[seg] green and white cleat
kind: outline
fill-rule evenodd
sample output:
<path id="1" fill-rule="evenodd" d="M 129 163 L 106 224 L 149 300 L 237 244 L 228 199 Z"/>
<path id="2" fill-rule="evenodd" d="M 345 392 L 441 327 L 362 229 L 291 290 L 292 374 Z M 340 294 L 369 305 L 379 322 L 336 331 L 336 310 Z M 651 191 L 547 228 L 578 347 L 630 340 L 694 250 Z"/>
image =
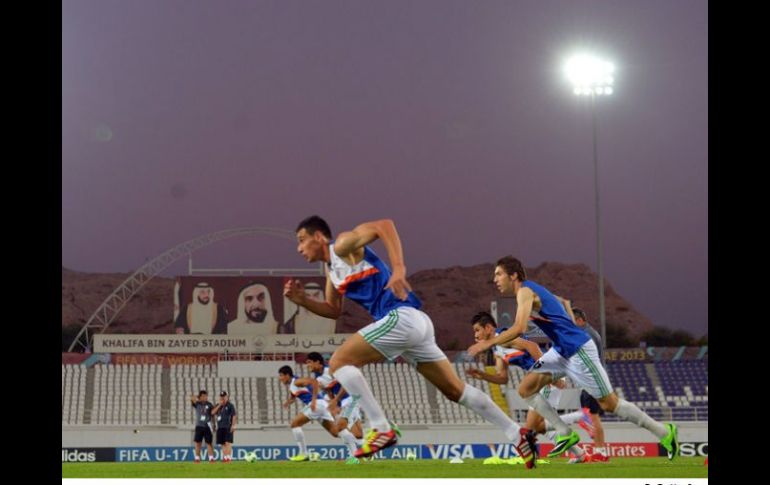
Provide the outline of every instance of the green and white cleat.
<path id="1" fill-rule="evenodd" d="M 353 456 L 350 456 L 345 462 L 346 465 L 357 465 L 361 464 L 361 461 L 357 458 Z"/>
<path id="2" fill-rule="evenodd" d="M 672 423 L 668 423 L 665 425 L 669 432 L 667 436 L 663 438 L 660 442 L 662 446 L 666 449 L 668 458 L 669 460 L 673 460 L 675 457 L 680 455 L 680 449 L 678 441 L 678 433 L 677 426 Z"/>
<path id="3" fill-rule="evenodd" d="M 289 458 L 290 461 L 295 462 L 300 462 L 307 461 L 311 460 L 305 455 L 303 454 L 299 454 Z"/>
<path id="4" fill-rule="evenodd" d="M 398 438 L 400 438 L 402 435 L 400 428 L 393 422 L 392 421 L 388 421 L 388 423 L 393 431 L 395 432 Z"/>
<path id="5" fill-rule="evenodd" d="M 572 430 L 570 434 L 566 436 L 557 436 L 553 450 L 548 453 L 547 457 L 556 457 L 562 454 L 580 441 L 580 437 L 576 431 Z"/>

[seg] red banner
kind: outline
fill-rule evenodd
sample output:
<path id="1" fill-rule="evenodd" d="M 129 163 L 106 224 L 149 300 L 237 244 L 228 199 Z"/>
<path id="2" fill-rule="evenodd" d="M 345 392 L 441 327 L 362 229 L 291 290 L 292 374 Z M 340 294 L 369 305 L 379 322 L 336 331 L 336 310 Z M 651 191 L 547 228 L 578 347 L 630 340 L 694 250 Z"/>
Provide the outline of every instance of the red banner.
<path id="1" fill-rule="evenodd" d="M 80 364 L 86 359 L 92 355 L 89 353 L 68 353 L 62 352 L 62 364 Z"/>
<path id="2" fill-rule="evenodd" d="M 606 447 L 606 452 L 609 457 L 659 457 L 659 448 L 657 443 L 648 443 L 607 443 Z M 555 447 L 550 443 L 544 443 L 540 445 L 540 456 L 544 456 Z M 581 443 L 580 445 L 587 453 L 593 453 L 593 443 Z"/>

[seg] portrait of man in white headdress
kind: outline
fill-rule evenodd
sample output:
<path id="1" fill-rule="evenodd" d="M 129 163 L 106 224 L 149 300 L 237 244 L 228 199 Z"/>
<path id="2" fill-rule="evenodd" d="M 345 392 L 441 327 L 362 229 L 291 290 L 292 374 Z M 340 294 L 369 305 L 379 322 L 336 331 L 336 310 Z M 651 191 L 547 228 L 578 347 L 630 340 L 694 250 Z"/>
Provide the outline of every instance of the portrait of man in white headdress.
<path id="1" fill-rule="evenodd" d="M 323 317 L 313 313 L 303 307 L 297 305 L 284 297 L 284 315 L 290 316 L 281 326 L 279 333 L 312 334 L 331 334 L 335 333 L 336 325 L 336 320 Z M 307 298 L 313 300 L 321 302 L 325 302 L 324 290 L 320 284 L 315 282 L 309 282 L 304 285 L 304 291 Z"/>
<path id="2" fill-rule="evenodd" d="M 258 283 L 251 283 L 242 289 L 238 297 L 238 308 L 236 318 L 227 325 L 227 334 L 254 335 L 268 335 L 276 333 L 278 324 L 274 316 L 270 293 L 268 289 L 265 285 Z"/>
<path id="3" fill-rule="evenodd" d="M 214 289 L 208 283 L 200 282 L 193 288 L 191 302 L 179 311 L 175 323 L 175 332 L 178 334 L 211 334 L 224 333 L 227 316 L 225 311 L 222 306 L 215 301 Z"/>

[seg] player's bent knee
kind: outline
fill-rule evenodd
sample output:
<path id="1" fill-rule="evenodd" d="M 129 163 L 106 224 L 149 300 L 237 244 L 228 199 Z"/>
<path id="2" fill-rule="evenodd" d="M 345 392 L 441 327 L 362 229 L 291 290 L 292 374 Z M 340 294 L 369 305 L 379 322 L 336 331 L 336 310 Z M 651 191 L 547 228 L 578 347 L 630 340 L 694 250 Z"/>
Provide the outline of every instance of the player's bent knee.
<path id="1" fill-rule="evenodd" d="M 523 381 L 517 389 L 519 395 L 522 399 L 526 399 L 534 395 L 537 391 L 536 387 L 531 385 L 527 385 Z"/>
<path id="2" fill-rule="evenodd" d="M 452 385 L 448 385 L 441 388 L 441 392 L 445 397 L 454 402 L 458 402 L 461 398 L 465 387 L 460 387 Z"/>
<path id="3" fill-rule="evenodd" d="M 614 412 L 617 407 L 619 403 L 617 396 L 613 393 L 611 393 L 604 397 L 597 400 L 601 408 L 605 411 Z"/>
<path id="4" fill-rule="evenodd" d="M 329 369 L 331 376 L 339 369 L 348 365 L 355 365 L 352 360 L 344 356 L 338 356 L 335 352 L 329 361 Z"/>

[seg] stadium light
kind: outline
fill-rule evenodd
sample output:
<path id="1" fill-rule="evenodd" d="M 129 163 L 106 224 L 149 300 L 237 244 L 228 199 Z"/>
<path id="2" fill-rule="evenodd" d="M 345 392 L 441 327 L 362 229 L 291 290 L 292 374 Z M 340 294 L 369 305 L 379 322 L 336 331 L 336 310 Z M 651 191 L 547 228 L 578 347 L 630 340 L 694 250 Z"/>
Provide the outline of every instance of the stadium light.
<path id="1" fill-rule="evenodd" d="M 577 95 L 589 96 L 598 95 L 609 95 L 613 92 L 612 87 L 614 80 L 613 74 L 615 69 L 614 65 L 610 62 L 602 60 L 590 54 L 578 54 L 569 58 L 566 63 L 564 69 L 566 77 L 573 85 L 573 92 Z"/>
<path id="2" fill-rule="evenodd" d="M 613 92 L 615 67 L 613 63 L 588 53 L 580 53 L 574 55 L 567 60 L 564 66 L 564 73 L 571 84 L 575 95 L 590 97 L 593 129 L 593 149 L 595 188 L 596 247 L 597 255 L 599 302 L 599 316 L 603 345 L 607 346 L 604 281 L 602 252 L 600 208 L 598 160 L 598 144 L 596 102 L 597 96 L 610 96 Z"/>

